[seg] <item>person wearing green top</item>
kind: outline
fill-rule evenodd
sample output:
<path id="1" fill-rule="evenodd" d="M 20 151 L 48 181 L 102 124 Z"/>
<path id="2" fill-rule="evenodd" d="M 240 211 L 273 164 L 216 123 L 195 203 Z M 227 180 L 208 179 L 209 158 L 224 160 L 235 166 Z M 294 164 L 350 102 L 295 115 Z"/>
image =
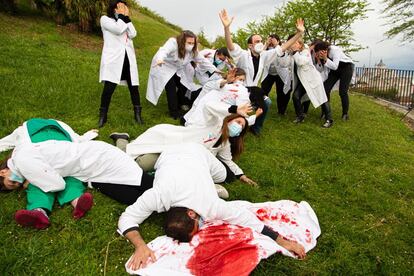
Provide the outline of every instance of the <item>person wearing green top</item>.
<path id="1" fill-rule="evenodd" d="M 32 227 L 39 229 L 46 229 L 50 224 L 48 215 L 52 210 L 55 198 L 61 206 L 69 202 L 74 208 L 72 215 L 76 219 L 83 217 L 91 208 L 93 204 L 93 199 L 92 194 L 85 192 L 86 186 L 78 179 L 71 177 L 65 177 L 64 180 L 66 184 L 64 190 L 57 192 L 45 192 L 33 185 L 13 174 L 7 168 L 7 163 L 3 163 L 0 169 L 0 178 L 3 178 L 2 185 L 0 189 L 5 191 L 14 189 L 16 185 L 20 185 L 26 187 L 27 199 L 27 205 L 26 210 L 20 210 L 15 213 L 15 219 L 17 223 L 23 226 Z M 70 129 L 67 125 L 52 119 L 42 119 L 37 118 L 29 120 L 22 125 L 24 131 L 20 130 L 20 136 L 28 135 L 31 143 L 37 143 L 49 140 L 72 141 L 79 138 L 75 132 Z"/>

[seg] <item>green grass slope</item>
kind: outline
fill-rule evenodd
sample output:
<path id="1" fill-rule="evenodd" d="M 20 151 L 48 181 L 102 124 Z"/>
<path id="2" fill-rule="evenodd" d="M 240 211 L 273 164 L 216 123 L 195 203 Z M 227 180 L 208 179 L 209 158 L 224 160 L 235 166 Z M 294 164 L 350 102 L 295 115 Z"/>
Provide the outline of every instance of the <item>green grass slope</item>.
<path id="1" fill-rule="evenodd" d="M 413 274 L 413 231 L 414 135 L 400 120 L 399 116 L 388 111 L 363 97 L 351 96 L 351 121 L 341 122 L 339 97 L 334 93 L 333 102 L 335 124 L 332 129 L 320 129 L 319 110 L 311 110 L 305 123 L 297 126 L 291 123 L 295 116 L 291 105 L 286 117 L 277 117 L 274 104 L 260 138 L 248 136 L 246 150 L 239 163 L 248 175 L 259 182 L 260 188 L 249 187 L 238 182 L 227 186 L 232 199 L 242 199 L 257 202 L 282 199 L 305 200 L 309 202 L 318 216 L 323 231 L 317 246 L 304 262 L 277 255 L 260 263 L 253 275 L 364 274 Z M 102 39 L 98 36 L 90 36 L 76 33 L 42 18 L 33 16 L 13 17 L 0 14 L 0 137 L 5 136 L 25 120 L 34 117 L 55 118 L 66 122 L 80 133 L 96 127 L 102 85 L 98 81 L 99 67 Z M 21 191 L 1 195 L 0 224 L 0 275 L 53 274 L 72 275 L 125 274 L 124 263 L 133 251 L 132 246 L 115 233 L 118 217 L 126 207 L 94 191 L 95 205 L 85 218 L 75 222 L 71 217 L 71 207 L 55 207 L 51 217 L 51 227 L 43 231 L 23 229 L 15 224 L 13 215 L 16 210 L 25 208 L 25 192 Z M 146 85 L 151 58 L 156 51 L 175 31 L 147 16 L 135 14 L 133 21 L 139 34 L 134 42 L 137 49 L 144 126 L 134 125 L 132 108 L 127 89 L 119 87 L 113 96 L 107 125 L 100 130 L 100 139 L 110 142 L 108 135 L 113 131 L 127 131 L 134 137 L 156 123 L 177 123 L 168 118 L 165 94 L 156 108 L 145 100 Z M 147 242 L 162 234 L 162 215 L 155 215 L 142 225 L 141 232 Z"/>

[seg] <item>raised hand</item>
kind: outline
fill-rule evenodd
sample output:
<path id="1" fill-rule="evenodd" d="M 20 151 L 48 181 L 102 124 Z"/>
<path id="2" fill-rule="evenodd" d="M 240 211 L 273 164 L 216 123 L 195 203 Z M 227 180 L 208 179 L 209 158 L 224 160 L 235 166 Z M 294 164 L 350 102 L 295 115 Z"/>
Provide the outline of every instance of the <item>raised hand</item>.
<path id="1" fill-rule="evenodd" d="M 305 29 L 304 24 L 304 20 L 302 18 L 298 18 L 296 22 L 296 28 L 298 32 L 303 33 L 304 33 Z"/>
<path id="2" fill-rule="evenodd" d="M 116 13 L 120 14 L 125 15 L 125 7 L 126 7 L 124 3 L 121 2 L 117 4 L 117 8 L 115 10 Z"/>
<path id="3" fill-rule="evenodd" d="M 234 17 L 231 17 L 231 19 L 224 8 L 219 14 L 219 16 L 221 20 L 224 27 L 227 28 L 230 26 L 233 21 Z"/>

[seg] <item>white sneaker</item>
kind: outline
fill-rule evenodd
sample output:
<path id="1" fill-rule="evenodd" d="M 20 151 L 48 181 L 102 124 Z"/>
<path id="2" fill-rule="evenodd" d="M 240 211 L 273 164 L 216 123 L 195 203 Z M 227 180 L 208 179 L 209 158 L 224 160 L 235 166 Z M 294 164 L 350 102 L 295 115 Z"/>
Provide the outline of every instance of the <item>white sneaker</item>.
<path id="1" fill-rule="evenodd" d="M 229 198 L 229 194 L 227 190 L 221 185 L 217 184 L 215 184 L 215 186 L 218 196 L 223 199 L 227 199 Z"/>

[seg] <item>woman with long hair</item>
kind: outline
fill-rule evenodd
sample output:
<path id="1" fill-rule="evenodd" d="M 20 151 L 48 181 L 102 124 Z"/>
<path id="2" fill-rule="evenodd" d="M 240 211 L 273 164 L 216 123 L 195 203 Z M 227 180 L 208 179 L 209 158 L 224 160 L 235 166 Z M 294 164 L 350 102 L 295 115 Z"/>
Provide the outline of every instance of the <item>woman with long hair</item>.
<path id="1" fill-rule="evenodd" d="M 101 17 L 100 22 L 104 41 L 100 69 L 100 82 L 104 82 L 104 88 L 101 97 L 100 112 L 98 126 L 101 127 L 107 122 L 107 115 L 112 96 L 117 85 L 128 85 L 129 90 L 134 112 L 134 118 L 138 124 L 142 124 L 141 111 L 141 107 L 139 91 L 139 78 L 134 46 L 132 40 L 137 33 L 129 17 L 129 10 L 125 1 L 116 0 L 109 2 L 108 7 L 107 14 Z"/>
<path id="2" fill-rule="evenodd" d="M 179 107 L 185 103 L 185 93 L 187 89 L 184 80 L 184 70 L 190 62 L 195 62 L 202 71 L 212 74 L 216 71 L 216 67 L 197 51 L 197 37 L 192 31 L 184 30 L 176 37 L 170 38 L 158 51 L 153 58 L 149 74 L 146 97 L 152 104 L 156 105 L 163 90 L 166 90 L 169 113 L 172 118 L 177 119 L 181 117 Z"/>

